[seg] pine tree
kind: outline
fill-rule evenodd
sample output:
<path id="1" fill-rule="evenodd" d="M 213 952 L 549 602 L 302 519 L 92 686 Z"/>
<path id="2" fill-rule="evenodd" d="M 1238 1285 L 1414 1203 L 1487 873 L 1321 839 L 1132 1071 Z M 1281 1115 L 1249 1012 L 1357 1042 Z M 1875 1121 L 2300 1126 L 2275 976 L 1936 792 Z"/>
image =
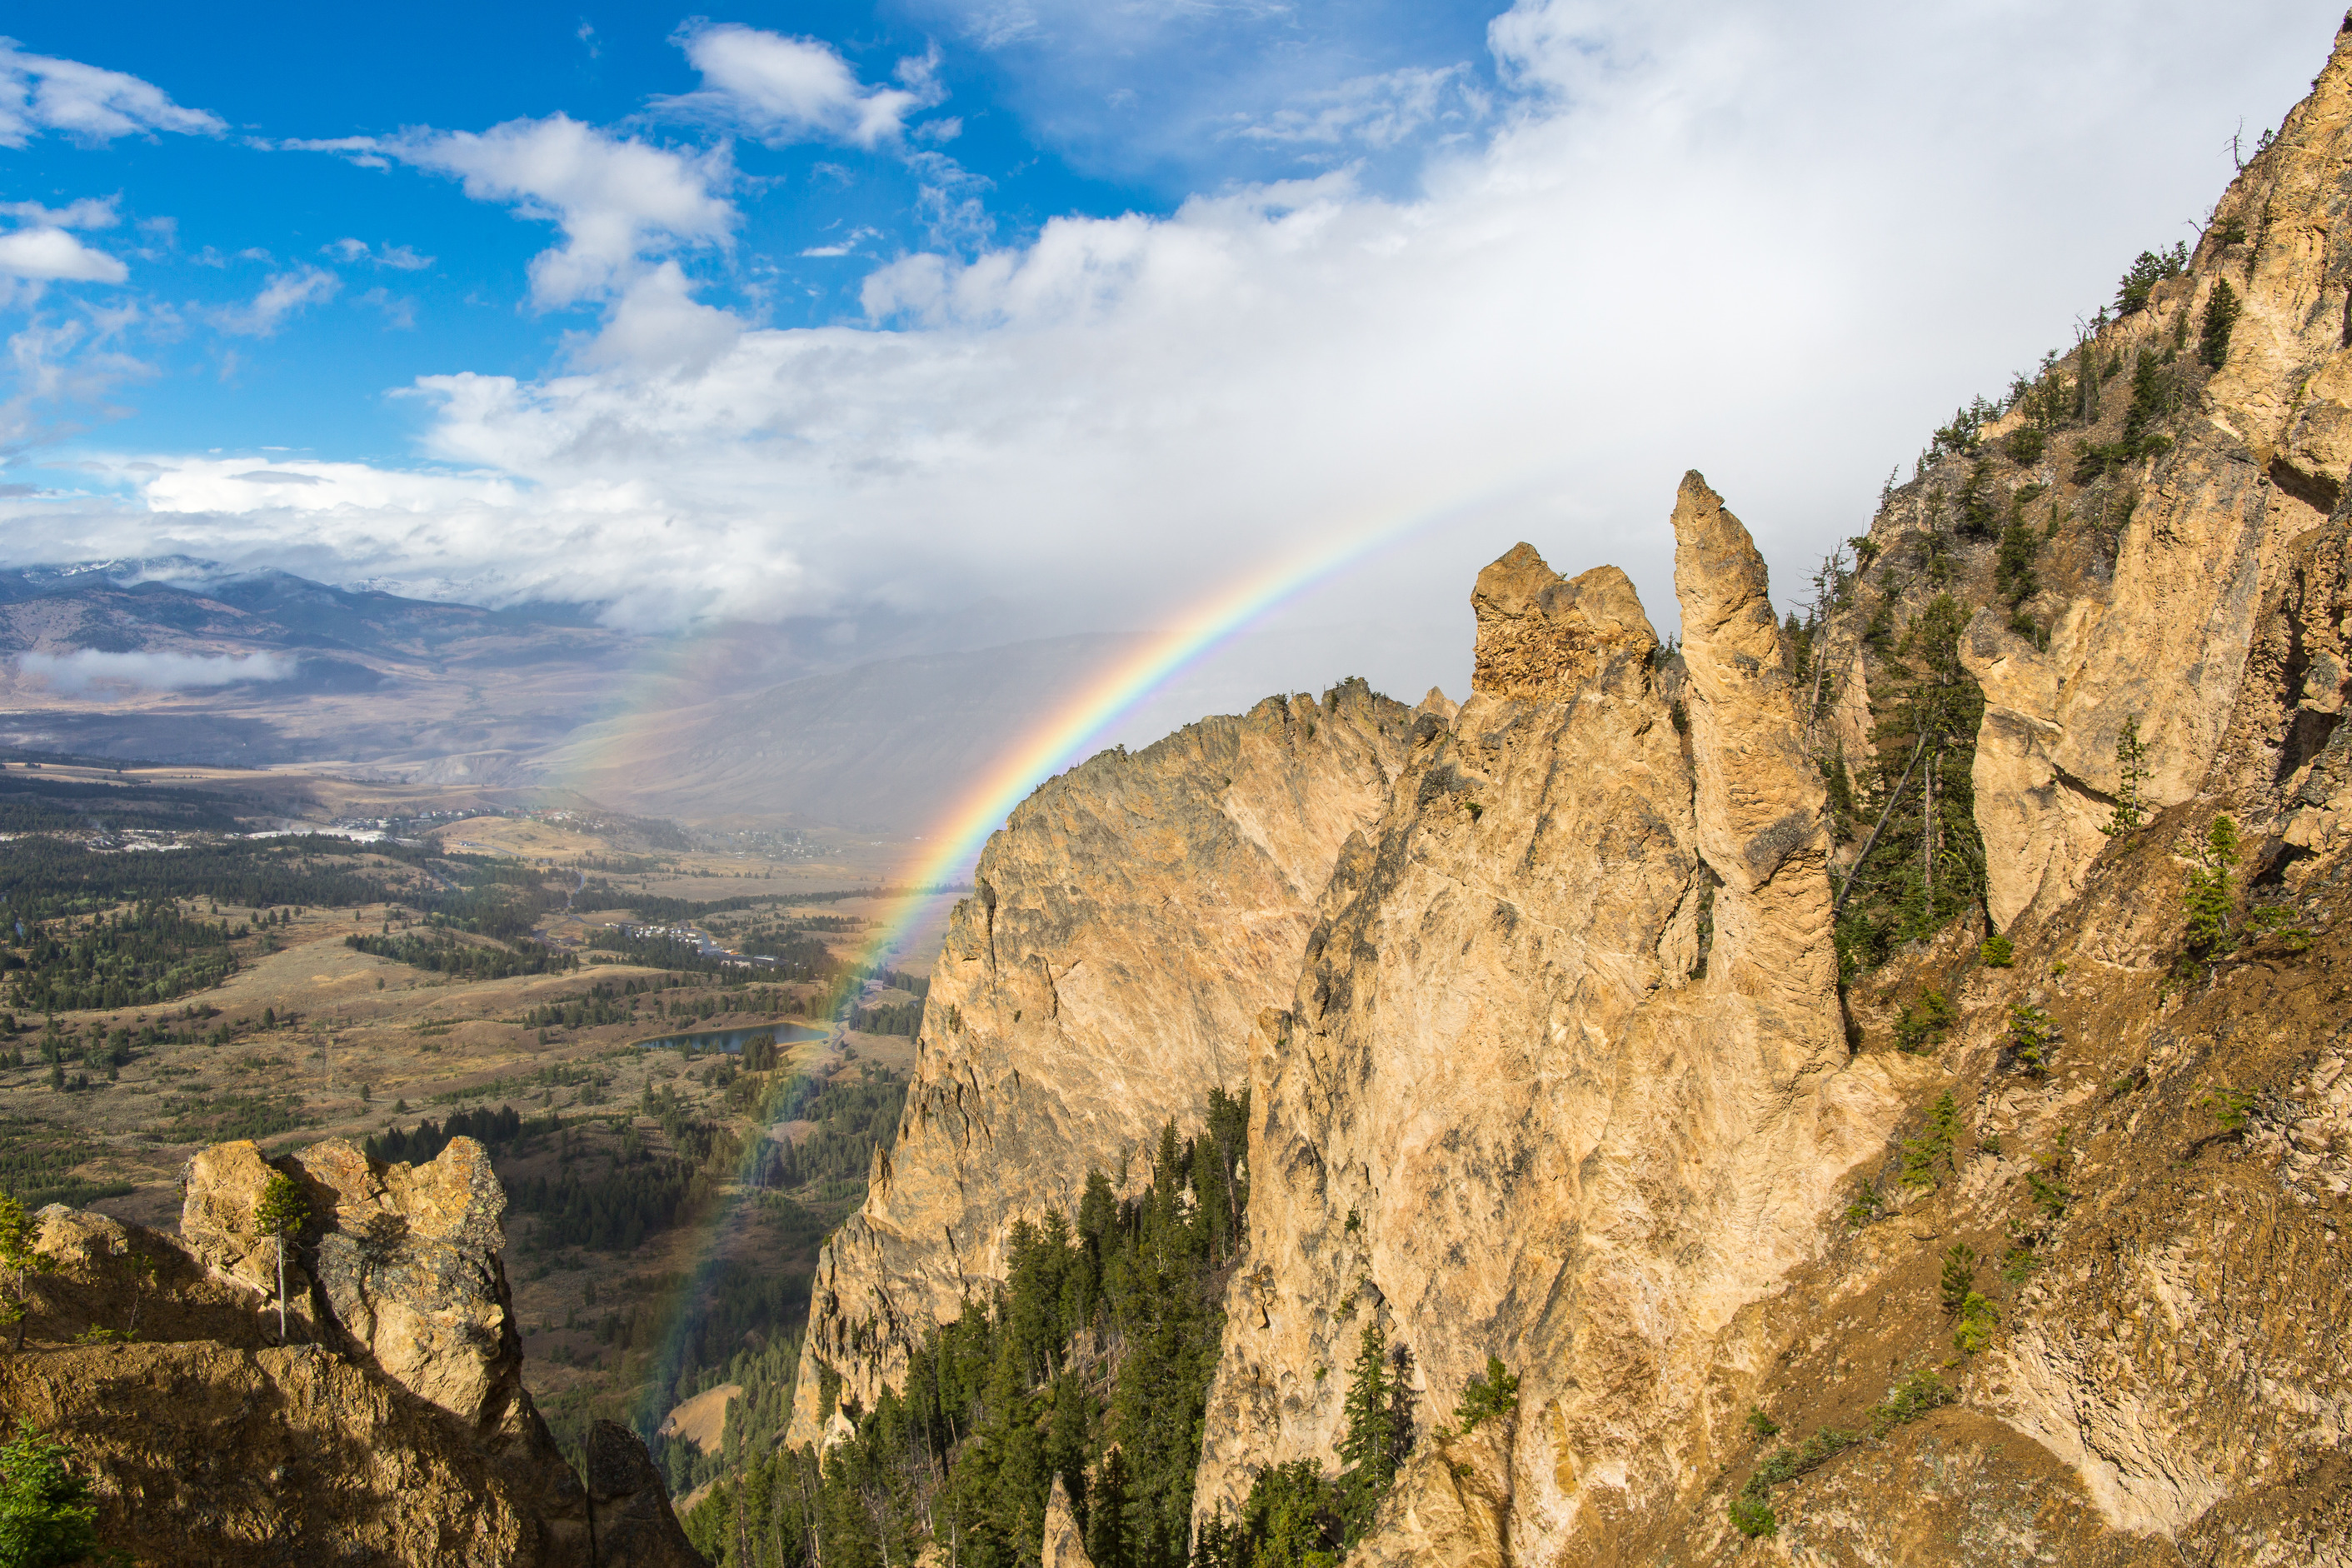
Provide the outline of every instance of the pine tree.
<path id="1" fill-rule="evenodd" d="M 2226 279 L 2217 279 L 2208 297 L 2201 321 L 2200 356 L 2208 367 L 2219 371 L 2226 362 L 2231 331 L 2241 312 L 2239 299 Z"/>
<path id="2" fill-rule="evenodd" d="M 2145 820 L 2142 787 L 2148 775 L 2146 743 L 2141 738 L 2136 714 L 2126 717 L 2116 743 L 2117 785 L 2112 818 L 2100 831 L 2111 837 L 2126 835 L 2137 830 Z"/>
<path id="3" fill-rule="evenodd" d="M 30 1222 L 15 1195 L 0 1194 L 0 1268 L 5 1268 L 13 1276 L 16 1292 L 13 1300 L 0 1301 L 0 1320 L 16 1324 L 14 1350 L 22 1352 L 29 1310 L 29 1278 L 32 1273 L 48 1272 L 56 1267 L 56 1258 L 37 1247 Z"/>
<path id="4" fill-rule="evenodd" d="M 1086 1531 L 1087 1555 L 1095 1568 L 1129 1568 L 1132 1559 L 1127 1538 L 1125 1521 L 1129 1479 L 1123 1450 L 1114 1444 L 1106 1452 L 1088 1496 L 1089 1515 Z"/>
<path id="5" fill-rule="evenodd" d="M 2239 841 L 2234 821 L 2225 814 L 2214 816 L 2200 850 L 2200 864 L 2189 873 L 2183 897 L 2187 917 L 2187 941 L 2190 956 L 2200 961 L 2210 961 L 2219 955 L 2228 936 L 2231 900 L 2230 873 L 2238 858 Z"/>
<path id="6" fill-rule="evenodd" d="M 100 1543 L 94 1528 L 96 1509 L 87 1483 L 67 1465 L 69 1452 L 62 1444 L 20 1420 L 13 1438 L 0 1446 L 0 1563 L 33 1568 L 89 1562 Z"/>
<path id="7" fill-rule="evenodd" d="M 1345 1406 L 1346 1430 L 1339 1447 L 1344 1472 L 1368 1479 L 1373 1486 L 1384 1489 L 1394 1472 L 1393 1441 L 1389 1418 L 1390 1396 L 1385 1341 L 1376 1324 L 1368 1323 L 1360 1332 L 1359 1352 L 1351 1366 Z"/>
<path id="8" fill-rule="evenodd" d="M 278 1278 L 278 1299 L 281 1344 L 287 1342 L 286 1251 L 289 1236 L 298 1235 L 309 1219 L 308 1206 L 299 1184 L 281 1173 L 272 1173 L 256 1206 L 253 1218 L 256 1234 L 275 1238 Z"/>

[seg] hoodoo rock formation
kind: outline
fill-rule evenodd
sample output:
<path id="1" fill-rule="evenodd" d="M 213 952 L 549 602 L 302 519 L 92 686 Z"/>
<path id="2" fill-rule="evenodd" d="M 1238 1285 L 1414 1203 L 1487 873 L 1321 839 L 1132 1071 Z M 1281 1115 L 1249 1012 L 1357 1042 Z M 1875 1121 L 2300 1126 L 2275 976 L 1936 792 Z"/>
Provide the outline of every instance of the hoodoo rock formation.
<path id="1" fill-rule="evenodd" d="M 866 1211 L 835 1237 L 803 1354 L 796 1436 L 844 1432 L 838 1381 L 869 1409 L 922 1330 L 1005 1278 L 1003 1241 L 1013 1221 L 1074 1206 L 1090 1165 L 1107 1170 L 1214 1087 L 1249 1088 L 1247 1249 L 1232 1262 L 1193 1515 L 1223 1568 L 1254 1568 L 1270 1531 L 1291 1564 L 1340 1476 L 1343 1441 L 1409 1416 L 1412 1447 L 1370 1512 L 1358 1510 L 1349 1564 L 1559 1567 L 1741 1560 L 1808 1563 L 2352 1564 L 2352 31 L 2272 143 L 2242 170 L 2192 253 L 2155 251 L 2069 353 L 2053 354 L 2003 405 L 1966 407 L 1889 490 L 1854 560 L 1832 557 L 1810 613 L 1778 624 L 1748 533 L 1696 473 L 1672 513 L 1682 645 L 1663 651 L 1629 582 L 1606 567 L 1564 580 L 1521 544 L 1479 574 L 1474 689 L 1458 710 L 1434 691 L 1409 717 L 1368 692 L 1213 721 L 1135 756 L 1103 757 L 1039 792 L 983 858 L 981 893 L 959 909 L 931 994 L 916 1092 Z M 1367 1328 L 1402 1356 L 1404 1392 L 1381 1424 L 1348 1405 Z M 1034 1486 L 1058 1561 L 1087 1524 L 1076 1468 Z M 1517 1379 L 1516 1403 L 1464 1406 L 1494 1357 Z"/>
<path id="2" fill-rule="evenodd" d="M 1711 1466 L 1738 1415 L 1713 1383 L 1738 1312 L 1825 1246 L 1821 1220 L 1847 1171 L 1880 1148 L 1900 1106 L 1893 1063 L 1849 1057 L 1837 1005 L 1821 777 L 1804 757 L 1761 564 L 1745 531 L 1695 473 L 1675 508 L 1688 745 L 1679 732 L 1655 638 L 1627 580 L 1610 567 L 1563 583 L 1522 544 L 1479 578 L 1477 685 L 1450 730 L 1424 721 L 1386 817 L 1340 859 L 1291 1006 L 1261 1021 L 1253 1081 L 1251 1258 L 1233 1282 L 1196 1508 L 1234 1512 L 1259 1470 L 1335 1450 L 1344 1424 L 1342 1367 L 1367 1320 L 1412 1350 L 1422 1389 L 1452 1396 L 1496 1354 L 1526 1370 L 1504 1514 L 1487 1523 L 1521 1561 L 1549 1561 L 1569 1545 L 1603 1542 Z"/>
<path id="3" fill-rule="evenodd" d="M 567 1464 L 520 1384 L 520 1344 L 499 1259 L 505 1197 L 478 1142 L 459 1137 L 425 1165 L 386 1164 L 336 1139 L 270 1163 L 250 1141 L 209 1147 L 190 1162 L 179 1237 L 54 1205 L 38 1215 L 37 1247 L 57 1263 L 37 1283 L 28 1352 L 0 1360 L 0 1405 L 67 1441 L 94 1472 L 100 1534 L 110 1546 L 160 1563 L 461 1563 L 528 1568 L 689 1568 L 698 1563 L 640 1441 L 618 1426 L 592 1433 L 588 1486 Z M 254 1205 L 272 1173 L 290 1174 L 304 1191 L 311 1219 L 289 1249 L 289 1344 L 278 1342 L 276 1241 L 254 1234 Z"/>
<path id="4" fill-rule="evenodd" d="M 866 1201 L 821 1253 L 795 1400 L 793 1441 L 813 1441 L 834 1407 L 833 1388 L 865 1405 L 902 1373 L 911 1343 L 1006 1275 L 1003 1247 L 1014 1220 L 1074 1210 L 1090 1169 L 1117 1173 L 1171 1121 L 1195 1121 L 1211 1087 L 1240 1088 L 1250 1071 L 1244 1052 L 1252 1018 L 1289 992 L 1321 888 L 1349 836 L 1378 818 L 1405 751 L 1411 713 L 1356 680 L 1313 698 L 1269 699 L 1242 717 L 1206 720 L 1136 753 L 1107 752 L 1042 786 L 990 841 L 977 870 L 978 893 L 957 905 L 930 985 L 919 1060 L 895 1147 L 877 1163 Z"/>

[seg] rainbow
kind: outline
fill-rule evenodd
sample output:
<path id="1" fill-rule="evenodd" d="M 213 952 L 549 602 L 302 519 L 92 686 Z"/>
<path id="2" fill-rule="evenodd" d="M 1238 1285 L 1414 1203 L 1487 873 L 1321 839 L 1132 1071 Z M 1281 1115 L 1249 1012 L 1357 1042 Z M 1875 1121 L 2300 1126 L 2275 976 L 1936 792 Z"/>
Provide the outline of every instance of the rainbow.
<path id="1" fill-rule="evenodd" d="M 1406 511 L 1383 523 L 1345 533 L 1276 558 L 1193 604 L 1168 628 L 1152 634 L 1099 671 L 1061 707 L 989 765 L 919 842 L 923 845 L 893 879 L 903 892 L 856 952 L 853 972 L 869 973 L 893 956 L 958 894 L 951 889 L 973 870 L 987 840 L 1038 784 L 1087 754 L 1104 734 L 1184 667 L 1220 647 L 1269 611 L 1310 591 L 1453 511 Z M 656 1368 L 672 1368 L 692 1323 L 690 1308 L 716 1263 L 715 1244 L 738 1198 L 719 1207 L 677 1297 Z M 764 1140 L 749 1139 L 736 1192 L 745 1191 Z M 665 1413 L 649 1405 L 640 1411 L 640 1429 L 648 1430 Z M 835 1022 L 837 1032 L 860 994 L 853 989 Z M 657 1403 L 670 1392 L 657 1377 L 648 1397 Z"/>

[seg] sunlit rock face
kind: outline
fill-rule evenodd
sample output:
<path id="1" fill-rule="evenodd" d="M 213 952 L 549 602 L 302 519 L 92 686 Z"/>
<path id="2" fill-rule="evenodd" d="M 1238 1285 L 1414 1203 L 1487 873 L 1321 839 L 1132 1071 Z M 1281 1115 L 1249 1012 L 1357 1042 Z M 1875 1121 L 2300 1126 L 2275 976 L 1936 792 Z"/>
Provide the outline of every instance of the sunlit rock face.
<path id="1" fill-rule="evenodd" d="M 1695 473 L 1675 505 L 1683 666 L 1667 666 L 1628 580 L 1608 567 L 1563 582 L 1522 544 L 1479 576 L 1477 686 L 1450 726 L 1425 719 L 1382 820 L 1345 853 L 1324 896 L 1295 994 L 1255 1035 L 1250 1258 L 1233 1286 L 1198 1497 L 1202 1515 L 1234 1509 L 1264 1466 L 1332 1453 L 1342 1432 L 1346 1367 L 1368 1321 L 1411 1352 L 1425 1430 L 1495 1352 L 1526 1376 L 1514 1445 L 1407 1472 L 1393 1525 L 1430 1538 L 1403 1555 L 1547 1562 L 1671 1497 L 1726 1436 L 1708 1378 L 1734 1315 L 1819 1250 L 1834 1186 L 1883 1138 L 1897 1105 L 1885 1072 L 1849 1059 L 1837 994 L 1821 778 L 1804 756 L 1761 563 L 1745 530 Z"/>
<path id="2" fill-rule="evenodd" d="M 1204 720 L 1140 752 L 1109 751 L 1040 787 L 990 841 L 977 870 L 978 891 L 957 907 L 932 978 L 914 1076 L 895 1147 L 877 1160 L 866 1205 L 828 1242 L 820 1256 L 794 1408 L 793 1442 L 815 1441 L 841 1397 L 869 1407 L 929 1323 L 955 1316 L 967 1292 L 1004 1278 L 1009 1229 L 1053 1206 L 1073 1214 L 1090 1169 L 1120 1177 L 1168 1121 L 1196 1123 L 1212 1086 L 1238 1093 L 1248 1079 L 1247 1042 L 1254 1018 L 1290 993 L 1319 895 L 1346 841 L 1378 819 L 1405 752 L 1411 712 L 1356 681 L 1315 698 L 1268 699 L 1244 716 Z"/>

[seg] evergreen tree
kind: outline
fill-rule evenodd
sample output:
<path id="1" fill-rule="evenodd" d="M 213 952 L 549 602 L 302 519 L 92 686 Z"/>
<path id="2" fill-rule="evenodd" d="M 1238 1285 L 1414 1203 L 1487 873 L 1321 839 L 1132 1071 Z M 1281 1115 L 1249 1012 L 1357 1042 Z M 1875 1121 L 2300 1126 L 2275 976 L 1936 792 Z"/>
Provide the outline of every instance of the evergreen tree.
<path id="1" fill-rule="evenodd" d="M 1122 1449 L 1115 1444 L 1105 1452 L 1097 1479 L 1088 1494 L 1088 1515 L 1085 1535 L 1087 1557 L 1095 1568 L 1130 1568 L 1132 1558 L 1125 1526 L 1128 1488 L 1127 1468 Z"/>
<path id="2" fill-rule="evenodd" d="M 1360 1334 L 1358 1352 L 1351 1365 L 1344 1408 L 1345 1428 L 1338 1451 L 1341 1466 L 1339 1512 L 1344 1521 L 1343 1544 L 1350 1546 L 1369 1530 L 1380 1503 L 1393 1482 L 1398 1458 L 1386 1345 L 1376 1323 L 1367 1323 Z"/>
<path id="3" fill-rule="evenodd" d="M 287 1342 L 286 1253 L 289 1237 L 298 1235 L 309 1218 L 308 1206 L 299 1185 L 284 1173 L 272 1172 L 256 1205 L 253 1219 L 256 1235 L 275 1238 L 278 1281 L 278 1301 L 281 1344 Z"/>
<path id="4" fill-rule="evenodd" d="M 2200 865 L 2189 873 L 2183 897 L 2187 918 L 2187 943 L 2189 955 L 2197 961 L 2209 962 L 2220 955 L 2227 938 L 2232 902 L 2230 880 L 2231 868 L 2238 858 L 2239 844 L 2235 823 L 2227 815 L 2214 816 L 2200 849 Z"/>
<path id="5" fill-rule="evenodd" d="M 2208 297 L 2202 318 L 2200 344 L 2200 357 L 2210 369 L 2219 371 L 2226 362 L 2231 331 L 2241 312 L 2239 300 L 2227 279 L 2217 279 Z"/>
<path id="6" fill-rule="evenodd" d="M 30 1222 L 18 1200 L 12 1194 L 0 1194 L 0 1268 L 5 1268 L 13 1277 L 16 1291 L 14 1299 L 0 1303 L 0 1320 L 11 1322 L 16 1326 L 14 1350 L 22 1352 L 29 1310 L 29 1278 L 32 1273 L 47 1272 L 56 1268 L 56 1258 L 39 1249 L 34 1241 Z"/>
<path id="7" fill-rule="evenodd" d="M 14 1436 L 0 1447 L 0 1563 L 12 1568 L 41 1568 L 86 1562 L 99 1546 L 94 1522 L 96 1512 L 87 1483 L 69 1468 L 65 1446 L 20 1420 Z"/>
<path id="8" fill-rule="evenodd" d="M 2118 782 L 2111 819 L 2100 831 L 2110 837 L 2127 835 L 2137 830 L 2146 819 L 2141 789 L 2148 775 L 2146 743 L 2142 741 L 2136 715 L 2127 716 L 2117 739 L 2116 756 Z"/>

